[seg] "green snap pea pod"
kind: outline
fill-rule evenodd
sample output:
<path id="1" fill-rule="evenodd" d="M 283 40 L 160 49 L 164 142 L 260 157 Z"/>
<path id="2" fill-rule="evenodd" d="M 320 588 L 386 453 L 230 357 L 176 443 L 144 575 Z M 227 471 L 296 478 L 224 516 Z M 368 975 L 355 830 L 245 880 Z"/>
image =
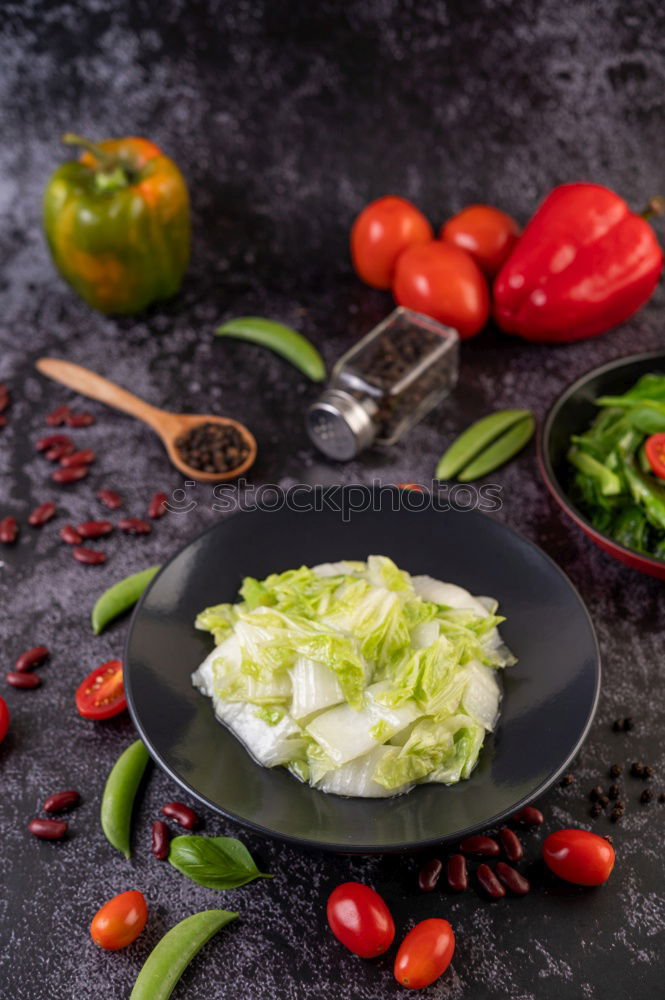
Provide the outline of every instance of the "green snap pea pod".
<path id="1" fill-rule="evenodd" d="M 223 910 L 205 910 L 184 919 L 168 931 L 157 944 L 145 962 L 134 984 L 129 1000 L 168 1000 L 186 967 L 201 949 L 219 930 L 238 916 L 235 912 Z"/>
<path id="2" fill-rule="evenodd" d="M 130 842 L 132 810 L 137 791 L 149 759 L 149 754 L 141 740 L 136 740 L 119 757 L 108 776 L 103 793 L 101 807 L 101 823 L 104 834 L 111 845 L 123 853 L 127 859 L 131 857 L 131 846 Z"/>
<path id="3" fill-rule="evenodd" d="M 240 317 L 225 322 L 215 330 L 215 334 L 244 340 L 267 347 L 283 357 L 315 382 L 322 381 L 326 374 L 324 361 L 317 349 L 302 335 L 288 326 L 275 321 L 258 317 Z"/>
<path id="4" fill-rule="evenodd" d="M 94 634 L 99 634 L 109 622 L 133 606 L 141 595 L 161 566 L 155 566 L 126 577 L 110 587 L 97 599 L 92 610 L 91 619 Z"/>
<path id="5" fill-rule="evenodd" d="M 515 424 L 485 450 L 475 457 L 458 475 L 459 480 L 468 482 L 479 478 L 493 471 L 509 461 L 522 449 L 531 438 L 535 429 L 535 419 L 530 415 L 523 418 Z"/>
<path id="6" fill-rule="evenodd" d="M 501 434 L 522 419 L 531 415 L 529 410 L 523 409 L 508 409 L 490 414 L 474 423 L 452 442 L 439 461 L 435 473 L 436 479 L 450 479 L 466 466 L 488 445 Z"/>

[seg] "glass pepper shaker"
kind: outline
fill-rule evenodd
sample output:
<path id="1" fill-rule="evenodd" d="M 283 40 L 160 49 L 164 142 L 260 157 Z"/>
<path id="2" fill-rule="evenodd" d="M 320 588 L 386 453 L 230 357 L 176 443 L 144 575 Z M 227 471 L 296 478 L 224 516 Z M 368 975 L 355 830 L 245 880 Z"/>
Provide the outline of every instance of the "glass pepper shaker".
<path id="1" fill-rule="evenodd" d="M 338 460 L 348 460 L 372 444 L 391 445 L 448 395 L 456 384 L 458 372 L 459 337 L 456 331 L 430 318 L 400 306 L 348 351 L 335 364 L 328 386 L 316 402 L 307 410 L 306 424 L 309 437 L 325 455 Z"/>

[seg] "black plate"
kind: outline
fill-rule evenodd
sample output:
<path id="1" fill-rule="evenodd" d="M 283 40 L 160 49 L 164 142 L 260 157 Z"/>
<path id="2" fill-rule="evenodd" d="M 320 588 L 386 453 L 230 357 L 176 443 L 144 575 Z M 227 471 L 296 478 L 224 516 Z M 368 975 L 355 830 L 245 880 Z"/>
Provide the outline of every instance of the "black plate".
<path id="1" fill-rule="evenodd" d="M 600 678 L 598 646 L 587 611 L 568 579 L 542 551 L 505 526 L 478 511 L 435 511 L 427 495 L 384 489 L 381 494 L 357 486 L 325 490 L 328 504 L 319 510 L 243 511 L 213 526 L 176 554 L 157 576 L 134 613 L 125 651 L 125 684 L 131 716 L 152 755 L 175 780 L 208 806 L 262 833 L 311 846 L 347 852 L 386 852 L 421 847 L 472 832 L 497 822 L 544 791 L 562 773 L 584 740 L 596 707 Z M 212 648 L 212 637 L 193 628 L 194 615 L 206 605 L 235 600 L 241 579 L 325 561 L 366 558 L 370 554 L 385 554 L 413 574 L 428 574 L 497 598 L 507 619 L 501 633 L 520 661 L 505 672 L 502 712 L 497 732 L 488 738 L 473 776 L 453 787 L 426 784 L 396 799 L 364 800 L 328 795 L 301 784 L 282 768 L 268 770 L 256 764 L 229 731 L 215 720 L 211 702 L 192 687 L 189 676 Z M 367 507 L 344 516 L 330 508 L 350 499 Z M 298 506 L 323 498 L 322 492 L 298 493 Z M 409 510 L 415 504 L 429 504 L 427 509 Z"/>

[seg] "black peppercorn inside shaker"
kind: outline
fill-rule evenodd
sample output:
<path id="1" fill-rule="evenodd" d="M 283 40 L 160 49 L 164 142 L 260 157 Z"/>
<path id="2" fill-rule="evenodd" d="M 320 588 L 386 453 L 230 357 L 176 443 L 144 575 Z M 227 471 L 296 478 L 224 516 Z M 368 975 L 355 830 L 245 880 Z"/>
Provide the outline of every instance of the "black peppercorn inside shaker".
<path id="1" fill-rule="evenodd" d="M 334 367 L 329 386 L 308 411 L 306 420 L 309 436 L 319 449 L 332 459 L 349 460 L 371 444 L 392 445 L 452 390 L 457 382 L 459 342 L 458 333 L 430 318 L 400 307 L 342 357 Z"/>

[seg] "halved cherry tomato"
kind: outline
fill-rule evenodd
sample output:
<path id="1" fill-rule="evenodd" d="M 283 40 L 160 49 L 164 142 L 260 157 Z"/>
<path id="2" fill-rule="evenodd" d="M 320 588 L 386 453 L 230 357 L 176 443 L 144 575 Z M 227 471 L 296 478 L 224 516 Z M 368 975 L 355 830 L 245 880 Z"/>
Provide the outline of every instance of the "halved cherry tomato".
<path id="1" fill-rule="evenodd" d="M 90 932 L 94 942 L 104 950 L 119 950 L 126 947 L 134 941 L 143 930 L 147 921 L 148 912 L 145 898 L 142 893 L 136 890 L 131 890 L 118 895 L 110 899 L 97 911 L 90 924 Z"/>
<path id="2" fill-rule="evenodd" d="M 127 707 L 124 693 L 121 661 L 111 660 L 92 671 L 79 686 L 76 692 L 76 706 L 79 713 L 83 718 L 98 721 L 108 719 L 118 714 Z"/>
<path id="3" fill-rule="evenodd" d="M 455 948 L 455 938 L 453 930 L 449 922 L 439 918 L 429 918 L 418 923 L 406 936 L 399 947 L 394 966 L 394 976 L 400 984 L 410 989 L 418 989 L 429 986 L 447 969 L 452 959 Z"/>
<path id="4" fill-rule="evenodd" d="M 647 459 L 652 470 L 658 478 L 665 479 L 665 432 L 661 432 L 650 436 L 645 443 L 645 451 Z"/>
<path id="5" fill-rule="evenodd" d="M 0 697 L 0 744 L 7 734 L 10 723 L 10 714 L 6 703 L 2 697 Z"/>
<path id="6" fill-rule="evenodd" d="M 390 196 L 375 200 L 359 214 L 352 227 L 350 240 L 353 265 L 359 277 L 369 285 L 382 289 L 390 288 L 397 259 L 401 252 L 411 245 L 430 241 L 433 237 L 432 227 L 423 214 L 413 205 L 404 199 Z"/>
<path id="7" fill-rule="evenodd" d="M 333 934 L 353 953 L 363 958 L 372 958 L 384 953 L 390 946 L 394 938 L 395 928 L 393 919 L 384 900 L 375 890 L 361 883 L 347 882 L 337 887 L 330 895 L 327 905 L 327 919 Z"/>
<path id="8" fill-rule="evenodd" d="M 578 885 L 591 886 L 601 885 L 609 878 L 615 862 L 615 853 L 613 847 L 603 838 L 593 833 L 576 829 L 566 829 L 550 834 L 543 843 L 543 858 L 548 867 L 560 878 Z"/>
<path id="9" fill-rule="evenodd" d="M 441 228 L 440 239 L 468 251 L 487 276 L 494 277 L 510 254 L 520 234 L 520 228 L 513 218 L 500 210 L 487 205 L 477 204 L 467 207 L 447 221 Z"/>
<path id="10" fill-rule="evenodd" d="M 480 331 L 487 321 L 489 313 L 489 293 L 486 279 L 473 259 L 467 252 L 447 243 L 434 240 L 425 244 L 412 245 L 398 257 L 393 284 L 393 295 L 398 304 L 432 317 L 442 323 L 455 328 L 462 338 L 471 337 Z"/>

